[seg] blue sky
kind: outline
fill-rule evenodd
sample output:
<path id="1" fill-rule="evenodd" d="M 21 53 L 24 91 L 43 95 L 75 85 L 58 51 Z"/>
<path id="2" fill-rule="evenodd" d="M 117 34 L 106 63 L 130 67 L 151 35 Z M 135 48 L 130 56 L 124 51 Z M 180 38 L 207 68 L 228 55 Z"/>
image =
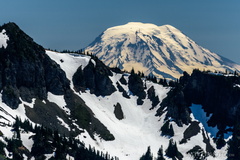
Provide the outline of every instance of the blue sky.
<path id="1" fill-rule="evenodd" d="M 134 1 L 118 0 L 49 0 L 34 1 L 26 0 L 12 0 L 2 2 L 0 12 L 0 25 L 9 21 L 17 23 L 20 27 L 38 43 L 47 48 L 62 50 L 63 49 L 76 50 L 85 47 L 89 44 L 102 32 L 106 29 L 113 26 L 125 24 L 129 22 L 139 22 L 152 23 L 158 25 L 170 24 L 179 29 L 188 36 L 202 46 L 210 50 L 234 61 L 240 64 L 240 0 L 148 0 L 150 1 L 143 0 Z"/>

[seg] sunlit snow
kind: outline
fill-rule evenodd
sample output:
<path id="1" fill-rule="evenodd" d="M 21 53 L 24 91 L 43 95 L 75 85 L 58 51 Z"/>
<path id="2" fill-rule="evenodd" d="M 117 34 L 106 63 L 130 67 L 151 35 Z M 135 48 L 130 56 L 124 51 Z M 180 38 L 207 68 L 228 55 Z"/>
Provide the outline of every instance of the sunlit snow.
<path id="1" fill-rule="evenodd" d="M 191 73 L 193 69 L 197 68 L 201 70 L 221 71 L 225 71 L 226 68 L 230 70 L 240 70 L 240 66 L 229 61 L 224 62 L 220 56 L 200 46 L 181 32 L 181 31 L 170 25 L 157 26 L 153 24 L 137 22 L 131 22 L 123 25 L 112 27 L 103 32 L 93 43 L 88 46 L 85 50 L 94 54 L 107 65 L 111 67 L 117 66 L 124 70 L 130 71 L 133 67 L 137 71 L 143 72 L 147 75 L 151 73 L 160 78 L 164 76 L 179 78 L 184 70 Z"/>

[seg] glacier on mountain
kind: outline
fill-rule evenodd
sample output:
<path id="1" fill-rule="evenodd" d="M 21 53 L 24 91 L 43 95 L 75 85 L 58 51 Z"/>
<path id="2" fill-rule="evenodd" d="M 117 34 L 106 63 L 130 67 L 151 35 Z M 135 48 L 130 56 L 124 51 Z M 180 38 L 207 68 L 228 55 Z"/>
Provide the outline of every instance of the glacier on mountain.
<path id="1" fill-rule="evenodd" d="M 233 62 L 202 47 L 185 35 L 179 30 L 170 25 L 157 26 L 152 24 L 137 22 L 131 22 L 124 25 L 109 28 L 96 38 L 90 45 L 85 48 L 85 51 L 95 55 L 107 65 L 111 67 L 118 67 L 123 70 L 129 71 L 133 68 L 137 71 L 143 72 L 147 75 L 152 74 L 159 78 L 166 78 L 175 79 L 180 77 L 183 71 L 192 72 L 192 70 L 197 68 L 201 70 L 222 71 L 223 73 L 226 69 L 231 71 L 240 70 L 240 65 L 238 65 Z"/>

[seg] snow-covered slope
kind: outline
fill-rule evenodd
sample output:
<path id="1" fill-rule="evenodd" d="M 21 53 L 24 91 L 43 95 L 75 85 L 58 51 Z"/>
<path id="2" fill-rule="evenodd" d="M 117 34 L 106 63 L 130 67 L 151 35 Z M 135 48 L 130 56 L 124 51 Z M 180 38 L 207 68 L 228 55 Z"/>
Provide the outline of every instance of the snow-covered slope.
<path id="1" fill-rule="evenodd" d="M 128 94 L 130 99 L 123 97 L 121 92 L 117 91 L 108 96 L 98 96 L 91 94 L 88 90 L 85 92 L 74 92 L 84 100 L 86 104 L 92 111 L 96 118 L 100 120 L 114 136 L 116 140 L 110 141 L 106 141 L 96 134 L 93 140 L 86 131 L 78 136 L 87 146 L 90 145 L 101 151 L 106 152 L 113 156 L 117 156 L 121 160 L 138 160 L 146 151 L 148 146 L 150 146 L 154 157 L 157 157 L 157 153 L 160 147 L 163 146 L 163 152 L 167 149 L 169 143 L 170 137 L 166 136 L 161 136 L 161 128 L 166 122 L 164 119 L 166 114 L 164 113 L 161 117 L 155 116 L 157 110 L 159 109 L 160 105 L 155 108 L 150 110 L 152 106 L 150 101 L 146 96 L 143 105 L 137 105 L 137 96 L 133 96 L 129 90 L 128 86 L 120 83 L 123 88 Z M 204 127 L 200 122 L 201 131 L 190 139 L 187 143 L 179 144 L 179 143 L 184 137 L 183 132 L 191 125 L 185 125 L 182 127 L 177 126 L 174 122 L 170 122 L 173 126 L 175 135 L 172 138 L 174 142 L 177 142 L 178 149 L 183 155 L 185 159 L 193 159 L 193 157 L 185 153 L 198 144 L 202 149 L 206 149 L 206 145 L 203 139 L 203 134 L 210 136 L 210 134 L 205 131 Z M 69 77 L 72 85 L 71 75 L 76 71 L 76 67 L 73 62 L 79 62 L 79 66 L 86 66 L 86 62 L 90 61 L 90 57 L 76 54 L 65 54 L 48 51 L 46 52 L 53 60 L 59 64 Z M 146 81 L 146 86 L 145 91 L 149 90 L 150 87 L 154 87 L 155 92 L 161 102 L 167 95 L 170 88 L 159 85 L 149 81 Z M 114 74 L 110 78 L 116 88 L 122 77 L 128 82 L 129 74 L 112 73 Z M 124 116 L 123 120 L 119 120 L 114 113 L 114 109 L 118 103 L 120 105 Z M 226 159 L 226 147 L 221 150 L 217 150 L 215 145 L 211 139 L 210 139 L 209 143 L 216 149 L 215 153 L 216 155 L 221 153 L 222 159 Z M 215 157 L 209 156 L 208 159 L 218 159 L 221 158 L 217 156 Z M 64 103 L 59 105 L 57 101 L 55 103 L 60 106 L 64 106 Z M 193 114 L 192 116 L 193 121 L 195 121 Z M 60 59 L 64 60 L 61 63 Z"/>
<path id="2" fill-rule="evenodd" d="M 229 60 L 207 50 L 196 43 L 177 29 L 170 25 L 158 26 L 151 24 L 136 22 L 130 22 L 130 23 L 123 25 L 110 28 L 105 31 L 93 42 L 84 50 L 97 56 L 107 65 L 113 67 L 119 67 L 120 69 L 129 71 L 133 68 L 138 71 L 143 72 L 147 75 L 150 73 L 158 77 L 173 78 L 179 78 L 183 71 L 191 73 L 193 69 L 197 68 L 203 70 L 220 71 L 231 70 L 233 71 L 240 70 L 240 66 Z"/>
<path id="3" fill-rule="evenodd" d="M 130 74 L 114 73 L 110 78 L 114 86 L 118 88 L 119 83 L 128 94 L 129 98 L 124 97 L 119 90 L 108 96 L 98 96 L 91 94 L 89 90 L 82 92 L 78 92 L 74 91 L 74 86 L 72 80 L 74 74 L 79 66 L 86 67 L 91 62 L 95 63 L 91 56 L 63 53 L 59 53 L 51 51 L 46 51 L 46 54 L 53 60 L 60 65 L 61 69 L 66 73 L 67 77 L 70 81 L 70 86 L 77 96 L 81 97 L 97 119 L 106 126 L 109 131 L 113 134 L 115 140 L 107 141 L 105 140 L 99 135 L 95 133 L 93 138 L 88 131 L 78 126 L 73 119 L 72 124 L 84 131 L 76 136 L 76 138 L 85 143 L 85 146 L 91 145 L 95 149 L 119 158 L 121 160 L 138 160 L 146 151 L 148 146 L 150 146 L 152 154 L 156 159 L 159 148 L 163 147 L 163 152 L 165 155 L 165 150 L 168 148 L 170 139 L 177 143 L 178 151 L 184 156 L 184 160 L 190 160 L 195 159 L 191 155 L 186 153 L 197 145 L 201 147 L 205 153 L 206 145 L 211 145 L 215 150 L 215 157 L 208 154 L 208 159 L 226 159 L 227 149 L 227 145 L 220 150 L 216 149 L 216 145 L 211 138 L 206 142 L 203 135 L 210 138 L 210 133 L 207 133 L 202 122 L 199 123 L 199 132 L 195 135 L 187 139 L 186 143 L 180 143 L 184 137 L 184 133 L 191 125 L 191 124 L 180 127 L 173 121 L 170 120 L 170 124 L 173 126 L 174 136 L 171 137 L 162 135 L 162 130 L 161 129 L 166 122 L 165 118 L 166 114 L 166 108 L 161 116 L 155 116 L 160 106 L 160 102 L 166 97 L 170 89 L 169 87 L 164 87 L 158 84 L 142 79 L 146 85 L 145 92 L 147 93 L 150 88 L 153 87 L 155 94 L 159 99 L 160 101 L 156 107 L 152 109 L 152 103 L 148 96 L 142 101 L 144 101 L 143 105 L 137 105 L 137 96 L 132 95 L 127 84 L 120 83 L 122 78 L 128 82 Z M 22 119 L 27 119 L 34 124 L 26 115 L 26 106 L 34 109 L 36 102 L 33 98 L 32 103 L 22 102 L 15 111 L 2 102 L 0 105 L 2 124 L 12 124 L 14 121 L 14 117 L 18 116 Z M 61 109 L 69 115 L 73 114 L 66 106 L 66 102 L 63 95 L 55 95 L 49 92 L 48 93 L 47 101 L 54 103 Z M 33 144 L 31 137 L 33 133 L 26 133 L 22 132 L 21 135 L 24 146 L 30 151 Z M 4 136 L 11 138 L 13 135 L 13 131 L 10 127 L 3 125 L 0 128 Z M 117 105 L 120 105 L 123 115 L 123 119 L 119 120 L 114 112 Z M 58 123 L 70 131 L 70 125 L 65 122 L 66 121 L 57 116 Z M 198 121 L 192 114 L 192 121 Z M 45 155 L 50 158 L 50 157 L 55 154 Z M 166 155 L 165 159 L 170 159 Z M 44 100 L 43 103 L 47 103 Z"/>

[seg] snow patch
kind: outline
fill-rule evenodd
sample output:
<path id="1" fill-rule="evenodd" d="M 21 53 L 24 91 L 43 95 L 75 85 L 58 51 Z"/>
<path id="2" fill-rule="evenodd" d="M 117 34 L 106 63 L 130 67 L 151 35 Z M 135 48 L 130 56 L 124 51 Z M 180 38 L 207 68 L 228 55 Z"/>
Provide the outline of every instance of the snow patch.
<path id="1" fill-rule="evenodd" d="M 67 105 L 64 99 L 64 96 L 62 95 L 55 95 L 50 92 L 48 92 L 48 98 L 49 102 L 55 103 L 56 104 L 63 110 L 64 110 L 67 115 L 70 115 L 70 109 L 69 109 L 65 106 Z"/>
<path id="2" fill-rule="evenodd" d="M 51 51 L 47 50 L 46 49 L 46 54 L 53 60 L 60 65 L 61 69 L 65 71 L 67 78 L 71 81 L 72 79 L 72 78 L 74 74 L 81 65 L 82 69 L 84 69 L 88 64 L 91 57 L 89 56 L 77 54 L 61 53 Z M 73 86 L 72 81 L 71 84 L 71 88 L 73 88 Z"/>
<path id="3" fill-rule="evenodd" d="M 96 64 L 96 63 L 92 58 L 91 61 L 94 65 L 95 68 Z"/>
<path id="4" fill-rule="evenodd" d="M 6 31 L 4 28 L 0 33 L 0 48 L 5 48 L 6 50 L 7 46 L 7 41 L 9 41 L 9 38 L 7 34 L 6 35 Z"/>
<path id="5" fill-rule="evenodd" d="M 234 84 L 233 88 L 234 87 L 236 87 L 240 88 L 240 84 Z"/>
<path id="6" fill-rule="evenodd" d="M 61 125 L 66 128 L 70 131 L 71 131 L 71 130 L 67 123 L 64 122 L 64 120 L 57 116 L 57 118 Z"/>
<path id="7" fill-rule="evenodd" d="M 26 105 L 31 108 L 34 108 L 34 103 L 35 105 L 36 98 L 33 98 L 31 103 L 23 101 L 21 98 L 20 96 L 20 98 L 21 102 L 25 105 Z"/>
<path id="8" fill-rule="evenodd" d="M 21 139 L 24 146 L 30 151 L 31 151 L 32 147 L 34 142 L 33 141 L 30 137 L 35 134 L 31 133 L 23 133 L 22 131 L 21 135 Z"/>

